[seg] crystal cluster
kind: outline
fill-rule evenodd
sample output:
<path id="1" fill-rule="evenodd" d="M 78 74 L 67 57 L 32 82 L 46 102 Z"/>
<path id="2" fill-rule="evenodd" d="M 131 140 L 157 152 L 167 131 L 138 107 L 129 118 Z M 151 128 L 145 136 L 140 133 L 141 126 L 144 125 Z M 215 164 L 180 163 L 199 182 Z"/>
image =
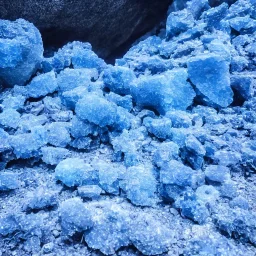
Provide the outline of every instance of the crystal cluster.
<path id="1" fill-rule="evenodd" d="M 30 23 L 21 19 L 14 21 L 0 20 L 0 126 L 0 244 L 3 255 L 56 255 L 116 255 L 120 256 L 163 255 L 252 256 L 256 254 L 256 205 L 255 201 L 256 165 L 256 0 L 239 0 L 230 6 L 225 2 L 213 8 L 207 1 L 176 1 L 171 5 L 165 25 L 161 24 L 156 34 L 141 38 L 121 59 L 117 59 L 115 65 L 109 65 L 94 53 L 90 44 L 78 42 L 69 43 L 49 57 L 42 57 L 43 47 L 40 32 Z"/>

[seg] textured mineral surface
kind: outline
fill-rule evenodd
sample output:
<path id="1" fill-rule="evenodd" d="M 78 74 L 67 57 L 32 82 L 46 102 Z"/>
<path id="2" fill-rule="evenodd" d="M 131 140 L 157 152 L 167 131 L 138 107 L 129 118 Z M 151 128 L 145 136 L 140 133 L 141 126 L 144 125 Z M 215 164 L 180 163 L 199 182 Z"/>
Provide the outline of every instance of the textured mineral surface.
<path id="1" fill-rule="evenodd" d="M 139 39 L 123 57 L 116 60 L 114 65 L 108 64 L 95 53 L 89 43 L 75 41 L 69 43 L 54 53 L 52 57 L 43 57 L 43 43 L 39 32 L 33 24 L 21 19 L 14 21 L 0 20 L 0 256 L 39 256 L 44 255 L 57 256 L 104 255 L 127 256 L 157 255 L 166 256 L 256 256 L 256 0 L 223 1 L 191 0 L 186 1 L 176 1 L 170 6 L 166 22 L 159 24 L 157 29 Z"/>

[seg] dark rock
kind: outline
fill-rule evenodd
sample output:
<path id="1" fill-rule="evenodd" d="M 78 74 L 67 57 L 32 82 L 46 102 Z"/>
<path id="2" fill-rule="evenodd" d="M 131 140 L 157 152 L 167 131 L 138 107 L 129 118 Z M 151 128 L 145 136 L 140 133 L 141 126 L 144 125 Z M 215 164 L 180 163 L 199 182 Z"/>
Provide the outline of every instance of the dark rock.
<path id="1" fill-rule="evenodd" d="M 18 18 L 23 18 L 35 24 L 39 29 L 42 34 L 45 45 L 54 45 L 59 46 L 72 40 L 88 41 L 92 44 L 94 49 L 100 56 L 105 57 L 107 56 L 120 46 L 126 42 L 141 35 L 155 26 L 159 20 L 163 19 L 172 0 L 164 0 L 160 1 L 150 0 L 143 0 L 139 1 L 133 0 L 97 0 L 93 1 L 87 0 L 78 0 L 74 1 L 62 0 L 53 1 L 49 0 L 0 0 L 0 18 L 5 19 L 14 20 Z"/>

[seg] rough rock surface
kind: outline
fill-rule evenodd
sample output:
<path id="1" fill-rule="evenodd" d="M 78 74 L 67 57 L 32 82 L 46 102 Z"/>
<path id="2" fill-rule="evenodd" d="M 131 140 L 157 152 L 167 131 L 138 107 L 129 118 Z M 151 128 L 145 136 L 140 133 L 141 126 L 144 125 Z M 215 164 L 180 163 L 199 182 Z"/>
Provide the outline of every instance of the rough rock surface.
<path id="1" fill-rule="evenodd" d="M 10 1 L 0 0 L 0 18 L 14 20 L 18 18 L 23 18 L 35 24 L 41 32 L 44 39 L 44 44 L 56 44 L 61 45 L 70 41 L 75 40 L 89 41 L 93 46 L 95 51 L 103 57 L 107 55 L 131 38 L 135 38 L 141 35 L 145 32 L 153 28 L 166 14 L 167 9 L 172 0 L 163 0 L 159 1 L 151 0 L 143 0 L 139 1 L 133 0 L 75 0 L 77 1 L 61 0 L 54 1 L 48 0 L 44 1 L 40 0 L 20 0 Z"/>

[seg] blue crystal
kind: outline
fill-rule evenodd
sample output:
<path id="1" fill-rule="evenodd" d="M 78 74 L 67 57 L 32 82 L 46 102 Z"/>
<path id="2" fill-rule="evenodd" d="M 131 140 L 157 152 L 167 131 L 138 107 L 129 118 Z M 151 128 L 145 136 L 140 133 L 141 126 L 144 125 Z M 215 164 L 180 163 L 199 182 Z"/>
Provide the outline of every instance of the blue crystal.
<path id="1" fill-rule="evenodd" d="M 86 230 L 93 226 L 92 217 L 90 212 L 85 206 L 82 202 L 80 198 L 72 198 L 63 202 L 60 206 L 60 211 L 59 209 L 61 220 L 61 225 L 62 231 L 64 236 L 71 236 L 77 232 L 81 232 Z"/>
<path id="2" fill-rule="evenodd" d="M 133 72 L 133 71 L 128 68 L 124 67 L 113 66 L 109 66 L 108 68 L 104 70 L 103 77 L 104 86 L 110 90 L 111 91 L 115 93 L 123 95 L 130 94 L 130 92 L 131 82 L 136 78 L 134 73 Z"/>
<path id="3" fill-rule="evenodd" d="M 229 63 L 225 61 L 222 57 L 214 54 L 205 54 L 195 57 L 191 58 L 188 62 L 188 75 L 192 82 L 200 93 L 204 96 L 207 104 L 211 104 L 216 105 L 222 107 L 226 107 L 232 103 L 233 99 L 233 92 L 230 86 Z"/>
<path id="4" fill-rule="evenodd" d="M 91 69 L 95 68 L 99 71 L 102 71 L 106 66 L 106 64 L 103 59 L 99 58 L 92 50 L 84 48 L 85 49 L 79 48 L 73 50 L 72 57 L 72 63 L 75 69 L 80 68 L 87 68 Z"/>
<path id="5" fill-rule="evenodd" d="M 143 206 L 153 206 L 156 202 L 157 197 L 156 196 L 157 189 L 156 185 L 156 180 L 154 176 L 152 167 L 148 166 L 139 165 L 137 166 L 129 167 L 125 175 L 122 187 L 126 193 L 128 198 L 133 204 Z"/>
<path id="6" fill-rule="evenodd" d="M 231 178 L 230 173 L 230 169 L 224 166 L 218 165 L 211 165 L 207 167 L 206 166 L 205 173 L 205 177 L 207 182 L 215 184 L 220 184 L 230 179 Z"/>
<path id="7" fill-rule="evenodd" d="M 0 125 L 4 128 L 14 128 L 14 129 L 18 127 L 20 120 L 20 114 L 16 110 L 9 108 L 11 109 L 7 108 L 9 109 L 5 109 L 1 114 L 0 112 Z"/>
<path id="8" fill-rule="evenodd" d="M 171 160 L 162 166 L 160 172 L 160 179 L 161 183 L 165 184 L 176 185 L 183 187 L 189 186 L 190 187 L 195 188 L 203 184 L 204 184 L 204 174 L 199 171 L 195 171 L 189 167 L 184 165 L 178 161 L 176 160 Z"/>
<path id="9" fill-rule="evenodd" d="M 98 171 L 99 177 L 99 186 L 105 191 L 110 194 L 113 194 L 118 195 L 119 193 L 119 176 L 120 168 L 115 167 L 108 163 L 102 161 L 98 161 L 97 163 L 93 165 L 94 169 Z"/>
<path id="10" fill-rule="evenodd" d="M 162 142 L 158 147 L 155 153 L 154 152 L 153 160 L 155 164 L 159 167 L 164 166 L 162 165 L 172 160 L 177 160 L 179 156 L 179 146 L 173 142 Z"/>
<path id="11" fill-rule="evenodd" d="M 129 111 L 131 111 L 133 107 L 132 98 L 130 95 L 121 96 L 117 94 L 110 92 L 110 93 L 105 95 L 106 99 L 111 102 L 112 102 L 121 107 L 128 110 Z"/>
<path id="12" fill-rule="evenodd" d="M 82 186 L 78 188 L 78 193 L 80 197 L 85 198 L 95 199 L 99 199 L 101 194 L 103 193 L 103 190 L 97 185 L 84 185 L 86 186 Z"/>
<path id="13" fill-rule="evenodd" d="M 150 133 L 151 133 L 160 139 L 167 139 L 171 137 L 171 135 L 170 131 L 172 127 L 172 122 L 170 119 L 166 118 L 158 119 L 154 119 L 150 117 L 146 117 L 145 119 L 144 117 L 143 123 Z"/>
<path id="14" fill-rule="evenodd" d="M 56 180 L 59 180 L 64 184 L 69 187 L 77 186 L 88 185 L 98 184 L 98 172 L 93 169 L 90 165 L 85 163 L 83 159 L 77 158 L 67 158 L 59 163 L 55 169 L 55 176 Z"/>
<path id="15" fill-rule="evenodd" d="M 41 126 L 37 126 L 32 129 L 31 133 L 20 134 L 16 135 L 10 136 L 10 144 L 13 149 L 14 153 L 15 154 L 17 158 L 22 158 L 27 159 L 35 156 L 39 156 L 40 154 L 40 148 L 45 145 L 47 144 L 47 135 L 45 129 Z"/>
<path id="16" fill-rule="evenodd" d="M 97 70 L 93 69 L 71 69 L 67 68 L 61 72 L 60 73 L 57 77 L 58 89 L 60 93 L 64 93 L 63 92 L 72 90 L 80 86 L 83 86 L 87 88 L 88 84 L 90 83 L 93 78 L 97 78 L 98 74 Z"/>
<path id="17" fill-rule="evenodd" d="M 164 114 L 168 111 L 173 109 L 184 110 L 191 105 L 195 96 L 195 92 L 191 86 L 187 81 L 187 73 L 185 69 L 175 69 L 177 70 L 168 71 L 160 75 L 150 76 L 142 76 L 136 80 L 135 80 L 131 90 L 132 95 L 138 105 L 145 107 L 149 107 L 153 108 L 161 114 Z"/>
<path id="18" fill-rule="evenodd" d="M 91 134 L 95 135 L 96 136 L 98 135 L 98 131 L 97 126 L 87 121 L 83 121 L 79 119 L 75 116 L 74 117 L 71 122 L 71 134 L 74 138 L 78 138 L 87 136 Z"/>
<path id="19" fill-rule="evenodd" d="M 100 250 L 103 254 L 110 255 L 114 253 L 123 246 L 126 246 L 130 244 L 129 237 L 129 219 L 128 212 L 115 202 L 111 203 L 111 202 L 106 201 L 100 203 L 90 204 L 88 207 L 92 216 L 94 216 L 93 221 L 93 227 L 90 231 L 86 233 L 84 238 L 86 242 L 91 248 Z"/>
<path id="20" fill-rule="evenodd" d="M 184 10 L 176 12 L 172 12 L 168 17 L 166 27 L 166 35 L 167 37 L 171 37 L 179 34 L 188 30 L 188 29 L 193 27 L 194 23 L 194 19 L 192 13 L 191 13 L 186 9 L 184 9 Z"/>
<path id="21" fill-rule="evenodd" d="M 57 203 L 57 193 L 53 191 L 41 188 L 31 192 L 29 192 L 26 197 L 26 201 L 25 206 L 26 210 L 34 210 L 43 209 L 48 207 L 52 207 L 56 205 Z"/>
<path id="22" fill-rule="evenodd" d="M 46 147 L 41 148 L 42 154 L 42 159 L 46 164 L 55 165 L 59 164 L 61 161 L 68 157 L 70 153 L 67 149 L 63 148 L 59 148 L 51 147 L 48 146 Z"/>
<path id="23" fill-rule="evenodd" d="M 19 19 L 15 21 L 0 20 L 0 81 L 8 86 L 20 85 L 24 85 L 31 77 L 39 67 L 41 61 L 43 56 L 43 45 L 42 41 L 41 36 L 37 28 L 32 24 L 22 19 Z"/>
<path id="24" fill-rule="evenodd" d="M 75 111 L 78 118 L 82 120 L 86 120 L 102 127 L 109 125 L 113 125 L 115 123 L 117 115 L 117 106 L 114 104 L 108 101 L 102 97 L 100 97 L 94 94 L 88 94 L 78 101 Z"/>
<path id="25" fill-rule="evenodd" d="M 1 172 L 0 175 L 0 191 L 7 191 L 11 190 L 16 189 L 19 187 L 19 183 L 18 174 L 10 172 Z"/>
<path id="26" fill-rule="evenodd" d="M 38 98 L 54 92 L 57 90 L 58 86 L 54 72 L 48 72 L 50 73 L 43 74 L 36 77 L 35 77 L 27 87 L 27 90 L 28 96 L 34 98 Z"/>
<path id="27" fill-rule="evenodd" d="M 182 154 L 182 158 L 190 164 L 192 168 L 196 170 L 201 168 L 202 166 L 204 161 L 204 157 L 206 153 L 206 151 L 202 144 L 197 140 L 198 139 L 191 135 L 187 137 L 185 141 L 185 149 L 184 149 Z"/>
<path id="28" fill-rule="evenodd" d="M 61 147 L 65 147 L 68 145 L 71 140 L 70 134 L 68 130 L 69 126 L 68 128 L 69 123 L 59 122 L 55 122 L 46 126 L 48 136 L 47 137 L 48 139 L 48 143 L 54 146 Z"/>

